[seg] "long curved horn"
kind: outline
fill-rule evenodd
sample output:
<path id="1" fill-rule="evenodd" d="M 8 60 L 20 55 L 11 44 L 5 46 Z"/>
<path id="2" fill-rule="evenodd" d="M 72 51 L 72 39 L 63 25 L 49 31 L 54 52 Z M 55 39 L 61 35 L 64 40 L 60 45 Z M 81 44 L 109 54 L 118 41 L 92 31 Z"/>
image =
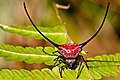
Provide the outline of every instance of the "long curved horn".
<path id="1" fill-rule="evenodd" d="M 83 47 L 95 37 L 100 31 L 104 24 L 105 20 L 106 19 L 109 8 L 110 2 L 108 2 L 108 3 L 105 15 L 103 20 L 100 26 L 93 36 L 91 37 L 86 41 L 79 45 L 83 45 L 81 46 Z"/>
<path id="2" fill-rule="evenodd" d="M 34 27 L 45 39 L 56 47 L 58 48 L 59 45 L 53 42 L 44 35 L 36 26 L 32 20 L 28 12 L 24 1 L 23 6 L 24 4 L 24 9 L 30 21 Z"/>

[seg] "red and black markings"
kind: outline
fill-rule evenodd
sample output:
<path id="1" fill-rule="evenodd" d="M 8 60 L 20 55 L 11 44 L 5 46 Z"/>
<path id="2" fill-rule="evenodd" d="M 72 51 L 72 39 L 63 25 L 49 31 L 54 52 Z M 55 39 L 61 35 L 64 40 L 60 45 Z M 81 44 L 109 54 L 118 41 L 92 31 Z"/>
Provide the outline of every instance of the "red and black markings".
<path id="1" fill-rule="evenodd" d="M 64 44 L 59 46 L 58 45 L 58 50 L 62 55 L 64 58 L 76 58 L 82 50 L 81 45 L 75 44 Z"/>

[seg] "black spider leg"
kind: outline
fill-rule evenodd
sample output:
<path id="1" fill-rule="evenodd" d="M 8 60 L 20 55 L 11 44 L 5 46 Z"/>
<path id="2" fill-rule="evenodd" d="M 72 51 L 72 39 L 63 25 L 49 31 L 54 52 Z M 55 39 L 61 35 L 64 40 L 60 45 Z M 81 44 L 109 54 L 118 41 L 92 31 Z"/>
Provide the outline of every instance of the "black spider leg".
<path id="1" fill-rule="evenodd" d="M 58 59 L 62 56 L 58 56 L 55 60 L 54 58 L 55 62 L 54 65 L 60 67 L 59 68 L 60 77 L 62 78 L 62 69 L 60 65 L 62 62 L 62 61 Z M 58 64 L 56 65 L 55 64 L 58 62 Z"/>
<path id="2" fill-rule="evenodd" d="M 88 71 L 89 74 L 91 79 L 94 80 L 89 71 L 89 67 L 87 63 L 87 59 L 86 61 L 82 55 L 81 56 L 81 57 L 83 61 L 84 62 L 86 67 L 87 67 Z"/>
<path id="3" fill-rule="evenodd" d="M 62 71 L 65 69 L 63 68 L 67 68 L 67 65 L 60 66 L 61 63 L 65 63 L 64 62 L 62 59 L 63 57 L 62 56 L 58 56 L 58 57 L 54 59 L 55 63 L 54 62 L 54 66 L 58 66 L 59 68 L 60 77 L 62 78 Z M 58 61 L 58 65 L 57 63 Z"/>
<path id="4" fill-rule="evenodd" d="M 95 63 L 93 62 L 101 62 L 99 63 L 103 62 L 101 63 L 107 63 L 105 62 L 110 63 L 120 63 L 120 61 L 111 61 L 99 60 L 87 60 L 86 59 L 87 63 L 91 62 Z M 98 65 L 100 66 L 94 65 L 96 66 L 89 66 L 89 68 L 91 68 L 95 67 L 93 68 L 98 67 L 96 68 L 101 67 L 107 67 L 110 66 L 108 67 L 115 66 L 115 65 L 100 65 L 102 66 Z M 116 65 L 116 66 L 117 66 L 118 65 Z"/>
<path id="5" fill-rule="evenodd" d="M 78 68 L 78 73 L 76 78 L 78 79 L 84 67 L 85 66 L 81 64 L 84 62 L 85 64 L 85 65 L 89 71 L 89 68 L 87 62 L 82 55 L 79 55 L 78 58 L 79 65 Z"/>
<path id="6" fill-rule="evenodd" d="M 58 65 L 59 69 L 60 77 L 63 78 L 62 75 L 62 71 L 64 70 L 65 66 L 60 66 L 61 62 L 62 63 L 64 62 L 62 60 L 58 60 Z"/>
<path id="7" fill-rule="evenodd" d="M 58 66 L 59 65 L 59 63 L 57 64 L 58 61 L 60 62 L 60 61 L 63 62 L 62 60 L 58 60 L 63 57 L 62 56 L 58 56 L 57 58 L 54 59 L 55 63 L 54 63 L 54 66 Z M 56 64 L 57 64 L 57 65 Z"/>
<path id="8" fill-rule="evenodd" d="M 87 62 L 82 55 L 80 56 L 83 61 L 84 63 L 85 61 L 85 64 L 88 70 L 89 70 L 89 68 Z"/>
<path id="9" fill-rule="evenodd" d="M 85 60 L 88 62 L 120 62 L 120 61 L 110 61 L 98 60 Z"/>
<path id="10" fill-rule="evenodd" d="M 59 51 L 55 51 L 54 50 L 53 55 L 48 53 L 44 50 L 46 48 L 43 48 L 42 51 L 46 54 L 52 56 L 59 56 L 55 54 L 57 52 Z"/>
<path id="11" fill-rule="evenodd" d="M 60 74 L 62 79 L 62 71 L 66 68 L 67 70 L 68 66 L 67 65 L 63 65 L 62 67 L 61 65 L 61 73 Z"/>
<path id="12" fill-rule="evenodd" d="M 85 67 L 83 65 L 82 67 L 82 62 L 79 62 L 78 73 L 76 78 L 78 79 L 81 73 L 83 68 Z"/>
<path id="13" fill-rule="evenodd" d="M 60 66 L 59 64 L 59 69 L 60 77 L 63 78 L 62 75 L 62 71 L 64 70 L 64 66 Z"/>

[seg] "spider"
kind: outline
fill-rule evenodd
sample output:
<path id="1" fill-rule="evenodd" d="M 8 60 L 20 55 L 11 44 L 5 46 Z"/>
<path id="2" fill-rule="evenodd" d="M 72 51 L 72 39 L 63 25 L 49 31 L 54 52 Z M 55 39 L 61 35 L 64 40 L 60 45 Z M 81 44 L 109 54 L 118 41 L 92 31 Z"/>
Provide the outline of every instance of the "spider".
<path id="1" fill-rule="evenodd" d="M 54 59 L 56 67 L 57 66 L 59 66 L 59 71 L 61 79 L 62 77 L 62 70 L 63 72 L 64 68 L 68 68 L 72 70 L 75 70 L 78 66 L 78 73 L 76 78 L 78 79 L 84 67 L 85 66 L 86 66 L 89 71 L 89 68 L 87 62 L 82 55 L 83 54 L 80 54 L 84 46 L 86 46 L 86 44 L 90 42 L 94 37 L 95 39 L 95 37 L 100 31 L 103 26 L 104 23 L 107 16 L 107 15 L 109 8 L 110 2 L 108 2 L 108 3 L 105 15 L 101 24 L 97 31 L 93 34 L 94 35 L 89 38 L 89 39 L 82 43 L 78 44 L 74 43 L 68 44 L 57 44 L 55 43 L 44 35 L 36 26 L 32 20 L 28 12 L 26 7 L 25 2 L 23 3 L 25 11 L 30 21 L 34 27 L 40 34 L 41 35 L 50 43 L 59 50 L 57 51 L 56 50 L 53 54 L 53 56 L 55 52 L 57 52 L 60 54 L 56 59 Z M 63 63 L 66 64 L 61 66 L 60 64 L 61 64 Z M 81 65 L 84 63 L 85 65 Z"/>

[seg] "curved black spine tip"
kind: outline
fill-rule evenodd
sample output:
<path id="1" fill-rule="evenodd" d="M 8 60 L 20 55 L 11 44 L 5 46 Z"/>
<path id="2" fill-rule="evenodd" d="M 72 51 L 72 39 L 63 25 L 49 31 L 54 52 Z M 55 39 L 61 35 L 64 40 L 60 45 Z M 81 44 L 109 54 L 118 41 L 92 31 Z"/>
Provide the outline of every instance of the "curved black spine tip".
<path id="1" fill-rule="evenodd" d="M 38 32 L 49 42 L 57 48 L 58 48 L 59 45 L 53 42 L 49 39 L 43 34 L 41 32 L 36 26 L 32 20 L 28 12 L 24 1 L 23 3 L 24 9 L 31 23 Z"/>
<path id="2" fill-rule="evenodd" d="M 83 45 L 81 46 L 83 47 L 95 37 L 100 31 L 104 24 L 105 20 L 106 19 L 109 8 L 110 2 L 108 2 L 108 3 L 105 15 L 103 20 L 100 26 L 93 36 L 91 37 L 86 41 L 79 45 Z"/>

